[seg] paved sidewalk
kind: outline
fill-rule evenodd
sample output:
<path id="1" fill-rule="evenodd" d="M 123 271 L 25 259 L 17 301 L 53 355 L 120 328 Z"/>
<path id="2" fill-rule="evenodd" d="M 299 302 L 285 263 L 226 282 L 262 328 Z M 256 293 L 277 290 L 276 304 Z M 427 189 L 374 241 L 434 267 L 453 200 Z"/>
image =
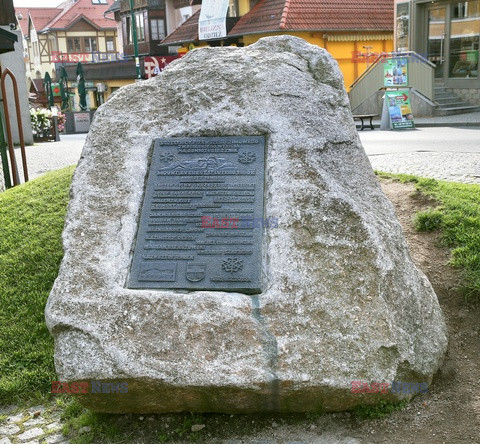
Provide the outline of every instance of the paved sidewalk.
<path id="1" fill-rule="evenodd" d="M 0 422 L 0 444 L 11 444 L 16 443 L 35 444 L 39 444 L 40 440 L 44 444 L 68 444 L 68 439 L 62 434 L 61 411 L 53 403 L 48 406 L 40 405 L 24 409 L 19 409 L 15 406 L 4 407 L 0 408 L 0 415 L 6 415 L 6 419 Z"/>
<path id="2" fill-rule="evenodd" d="M 467 183 L 480 183 L 480 128 L 469 127 L 465 128 L 457 127 L 427 128 L 423 127 L 415 130 L 389 131 L 359 131 L 358 133 L 372 166 L 376 170 L 394 173 L 404 173 L 443 180 Z"/>
<path id="3" fill-rule="evenodd" d="M 471 113 L 460 114 L 448 116 L 426 117 L 415 117 L 414 119 L 416 127 L 459 127 L 457 126 L 466 127 L 480 127 L 480 112 L 475 112 Z M 376 129 L 380 127 L 380 118 L 373 120 L 373 124 Z"/>
<path id="4" fill-rule="evenodd" d="M 421 118 L 416 119 L 418 129 L 413 131 L 380 131 L 377 127 L 374 131 L 367 129 L 358 132 L 364 147 L 374 169 L 394 173 L 406 173 L 443 180 L 470 183 L 480 183 L 480 112 L 449 116 Z M 76 164 L 80 157 L 86 134 L 61 135 L 61 141 L 35 144 L 26 149 L 30 180 L 47 172 Z M 22 178 L 20 149 L 16 148 L 16 156 Z"/>

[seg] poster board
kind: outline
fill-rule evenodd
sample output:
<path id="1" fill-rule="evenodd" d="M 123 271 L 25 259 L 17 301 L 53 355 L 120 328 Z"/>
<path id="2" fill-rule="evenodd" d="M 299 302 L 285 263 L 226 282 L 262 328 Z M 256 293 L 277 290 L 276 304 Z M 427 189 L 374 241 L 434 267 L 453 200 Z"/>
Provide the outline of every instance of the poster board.
<path id="1" fill-rule="evenodd" d="M 226 37 L 227 33 L 226 28 L 226 17 L 229 5 L 229 0 L 203 0 L 198 24 L 198 30 L 199 40 L 219 39 L 220 38 Z"/>
<path id="2" fill-rule="evenodd" d="M 382 62 L 384 65 L 384 86 L 387 87 L 408 86 L 408 58 L 393 58 L 391 59 L 387 59 Z"/>
<path id="3" fill-rule="evenodd" d="M 385 91 L 384 104 L 382 114 L 381 125 L 380 130 L 390 129 L 396 130 L 403 129 L 414 129 L 415 127 L 414 119 L 410 103 L 409 90 L 397 90 L 395 91 Z"/>

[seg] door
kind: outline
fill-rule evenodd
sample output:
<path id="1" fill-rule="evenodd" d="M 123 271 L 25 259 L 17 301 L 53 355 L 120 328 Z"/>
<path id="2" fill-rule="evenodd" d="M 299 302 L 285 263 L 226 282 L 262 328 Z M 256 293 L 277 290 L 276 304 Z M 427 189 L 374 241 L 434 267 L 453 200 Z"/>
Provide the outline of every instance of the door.
<path id="1" fill-rule="evenodd" d="M 438 7 L 434 8 L 428 9 L 427 40 L 427 48 L 428 60 L 435 65 L 435 80 L 444 80 L 446 73 L 445 59 L 446 49 L 446 13 L 447 11 L 445 7 Z"/>

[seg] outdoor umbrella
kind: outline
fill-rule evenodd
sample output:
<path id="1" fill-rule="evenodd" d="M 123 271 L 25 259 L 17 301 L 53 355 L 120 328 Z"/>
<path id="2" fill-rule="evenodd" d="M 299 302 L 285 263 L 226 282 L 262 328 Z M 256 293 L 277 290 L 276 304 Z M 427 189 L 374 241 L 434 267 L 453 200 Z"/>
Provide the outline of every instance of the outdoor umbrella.
<path id="1" fill-rule="evenodd" d="M 64 110 L 69 108 L 69 101 L 68 86 L 67 82 L 68 78 L 67 73 L 64 67 L 61 67 L 60 74 L 60 79 L 59 83 L 60 87 L 60 93 L 62 101 L 61 109 Z"/>
<path id="2" fill-rule="evenodd" d="M 83 68 L 81 62 L 78 62 L 76 71 L 77 77 L 78 90 L 79 98 L 79 104 L 81 111 L 86 111 L 87 109 L 86 96 L 86 92 L 84 74 Z"/>
<path id="3" fill-rule="evenodd" d="M 45 73 L 44 81 L 44 85 L 48 103 L 48 108 L 50 108 L 54 106 L 54 101 L 52 89 L 52 81 L 50 76 L 48 72 Z"/>

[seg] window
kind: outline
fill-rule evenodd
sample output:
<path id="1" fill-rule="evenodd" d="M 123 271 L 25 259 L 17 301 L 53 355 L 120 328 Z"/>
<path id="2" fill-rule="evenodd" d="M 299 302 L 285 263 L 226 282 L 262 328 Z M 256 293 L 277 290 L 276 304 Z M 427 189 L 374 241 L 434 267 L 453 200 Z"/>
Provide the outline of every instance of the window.
<path id="1" fill-rule="evenodd" d="M 450 25 L 450 49 L 449 72 L 449 77 L 454 78 L 479 78 L 478 72 L 480 41 L 480 1 L 457 2 L 452 5 L 452 17 Z"/>
<path id="2" fill-rule="evenodd" d="M 140 41 L 145 41 L 145 31 L 144 16 L 143 12 L 141 12 L 135 14 L 136 19 L 136 23 L 137 39 L 140 43 Z"/>
<path id="3" fill-rule="evenodd" d="M 229 4 L 227 16 L 230 17 L 238 17 L 239 15 L 239 9 L 238 0 L 229 0 Z"/>
<path id="4" fill-rule="evenodd" d="M 81 51 L 81 47 L 80 38 L 67 38 L 67 52 L 70 53 L 80 53 Z"/>
<path id="5" fill-rule="evenodd" d="M 135 13 L 135 21 L 137 37 L 137 41 L 141 42 L 146 40 L 145 32 L 144 11 Z M 124 26 L 123 31 L 126 38 L 125 41 L 129 44 L 133 44 L 133 38 L 131 14 L 126 16 L 122 18 L 123 26 Z"/>
<path id="6" fill-rule="evenodd" d="M 84 52 L 90 53 L 92 52 L 96 52 L 97 50 L 97 42 L 96 38 L 87 37 L 83 39 L 84 41 Z"/>
<path id="7" fill-rule="evenodd" d="M 126 34 L 126 40 L 128 44 L 132 44 L 133 42 L 131 24 L 131 18 L 130 16 L 126 16 L 126 24 L 125 28 Z"/>
<path id="8" fill-rule="evenodd" d="M 115 46 L 114 37 L 106 37 L 106 48 L 107 52 L 115 52 Z"/>
<path id="9" fill-rule="evenodd" d="M 104 5 L 108 4 L 108 1 L 106 0 L 92 0 L 92 4 L 99 4 Z"/>
<path id="10" fill-rule="evenodd" d="M 150 21 L 151 29 L 151 40 L 155 40 L 159 41 L 164 39 L 165 37 L 165 29 L 164 20 L 162 19 L 153 19 Z"/>

